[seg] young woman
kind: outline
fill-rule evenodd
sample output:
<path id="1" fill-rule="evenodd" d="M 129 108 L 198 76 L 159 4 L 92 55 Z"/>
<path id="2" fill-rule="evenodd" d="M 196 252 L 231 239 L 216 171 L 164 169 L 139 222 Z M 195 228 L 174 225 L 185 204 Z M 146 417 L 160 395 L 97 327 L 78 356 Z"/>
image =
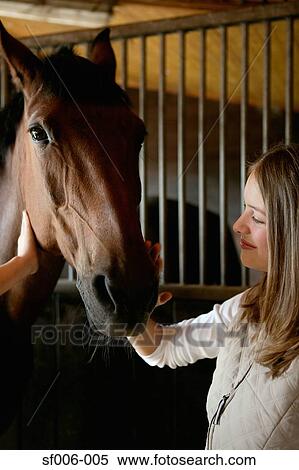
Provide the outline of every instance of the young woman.
<path id="1" fill-rule="evenodd" d="M 38 268 L 38 258 L 35 240 L 27 213 L 24 211 L 22 215 L 22 219 L 21 232 L 18 241 L 18 251 L 16 256 L 6 263 L 0 266 L 0 296 L 7 291 L 19 281 L 25 277 L 36 272 Z"/>
<path id="2" fill-rule="evenodd" d="M 261 282 L 220 305 L 215 305 L 211 312 L 170 326 L 160 326 L 150 319 L 143 334 L 129 339 L 139 355 L 149 364 L 174 368 L 192 363 L 199 359 L 217 357 L 217 363 L 207 401 L 209 425 L 206 449 L 299 449 L 299 151 L 293 146 L 280 145 L 271 149 L 250 167 L 244 194 L 244 211 L 232 228 L 240 237 L 241 259 L 244 266 L 263 272 Z M 159 246 L 148 246 L 158 267 L 159 263 Z M 172 294 L 161 293 L 158 305 L 166 302 Z"/>

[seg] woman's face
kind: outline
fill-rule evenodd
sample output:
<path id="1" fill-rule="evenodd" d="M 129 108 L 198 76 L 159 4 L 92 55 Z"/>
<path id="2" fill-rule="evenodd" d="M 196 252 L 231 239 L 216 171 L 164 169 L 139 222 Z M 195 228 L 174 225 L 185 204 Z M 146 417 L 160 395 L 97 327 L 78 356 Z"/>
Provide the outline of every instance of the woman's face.
<path id="1" fill-rule="evenodd" d="M 264 203 L 259 187 L 254 174 L 251 174 L 248 179 L 244 191 L 244 199 L 245 207 L 244 211 L 234 224 L 233 227 L 234 232 L 240 235 L 241 261 L 244 266 L 260 271 L 267 272 L 268 268 L 268 256 L 267 233 L 267 220 Z"/>

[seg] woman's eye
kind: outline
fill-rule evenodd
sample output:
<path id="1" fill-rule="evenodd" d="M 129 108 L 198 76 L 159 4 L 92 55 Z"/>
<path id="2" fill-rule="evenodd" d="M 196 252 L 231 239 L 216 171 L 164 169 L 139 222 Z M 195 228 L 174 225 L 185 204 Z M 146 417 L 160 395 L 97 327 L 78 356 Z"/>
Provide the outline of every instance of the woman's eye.
<path id="1" fill-rule="evenodd" d="M 34 126 L 29 129 L 32 139 L 35 142 L 44 142 L 49 140 L 47 133 L 41 126 Z"/>
<path id="2" fill-rule="evenodd" d="M 256 216 L 252 216 L 252 219 L 255 223 L 260 224 L 265 224 L 265 222 L 260 220 L 256 218 L 254 217 Z"/>

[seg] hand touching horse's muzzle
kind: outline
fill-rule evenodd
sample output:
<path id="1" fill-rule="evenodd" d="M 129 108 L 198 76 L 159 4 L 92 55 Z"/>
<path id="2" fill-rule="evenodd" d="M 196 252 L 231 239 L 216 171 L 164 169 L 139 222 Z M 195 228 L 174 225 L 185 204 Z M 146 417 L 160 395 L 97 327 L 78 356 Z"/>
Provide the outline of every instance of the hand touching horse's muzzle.
<path id="1" fill-rule="evenodd" d="M 77 287 L 83 300 L 91 327 L 101 333 L 111 336 L 133 336 L 142 332 L 144 328 L 149 315 L 154 308 L 157 300 L 158 290 L 158 279 L 142 283 L 139 281 L 138 286 L 129 284 L 126 279 L 120 280 L 121 279 L 114 280 L 102 275 L 97 275 L 92 278 L 78 278 Z"/>

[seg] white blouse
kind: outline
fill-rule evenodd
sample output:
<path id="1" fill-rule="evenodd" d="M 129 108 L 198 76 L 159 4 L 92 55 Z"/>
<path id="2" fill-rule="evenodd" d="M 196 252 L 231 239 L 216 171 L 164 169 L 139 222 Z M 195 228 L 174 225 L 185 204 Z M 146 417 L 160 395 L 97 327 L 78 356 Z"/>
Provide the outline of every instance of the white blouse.
<path id="1" fill-rule="evenodd" d="M 150 355 L 143 355 L 137 352 L 143 360 L 152 366 L 164 367 L 166 365 L 173 369 L 179 366 L 185 366 L 193 363 L 200 359 L 217 357 L 220 350 L 225 344 L 225 339 L 229 333 L 229 329 L 240 311 L 240 306 L 241 298 L 244 293 L 240 293 L 220 305 L 216 303 L 209 313 L 199 315 L 198 317 L 185 320 L 173 325 L 162 326 L 163 330 L 163 335 L 160 343 L 156 350 Z"/>

